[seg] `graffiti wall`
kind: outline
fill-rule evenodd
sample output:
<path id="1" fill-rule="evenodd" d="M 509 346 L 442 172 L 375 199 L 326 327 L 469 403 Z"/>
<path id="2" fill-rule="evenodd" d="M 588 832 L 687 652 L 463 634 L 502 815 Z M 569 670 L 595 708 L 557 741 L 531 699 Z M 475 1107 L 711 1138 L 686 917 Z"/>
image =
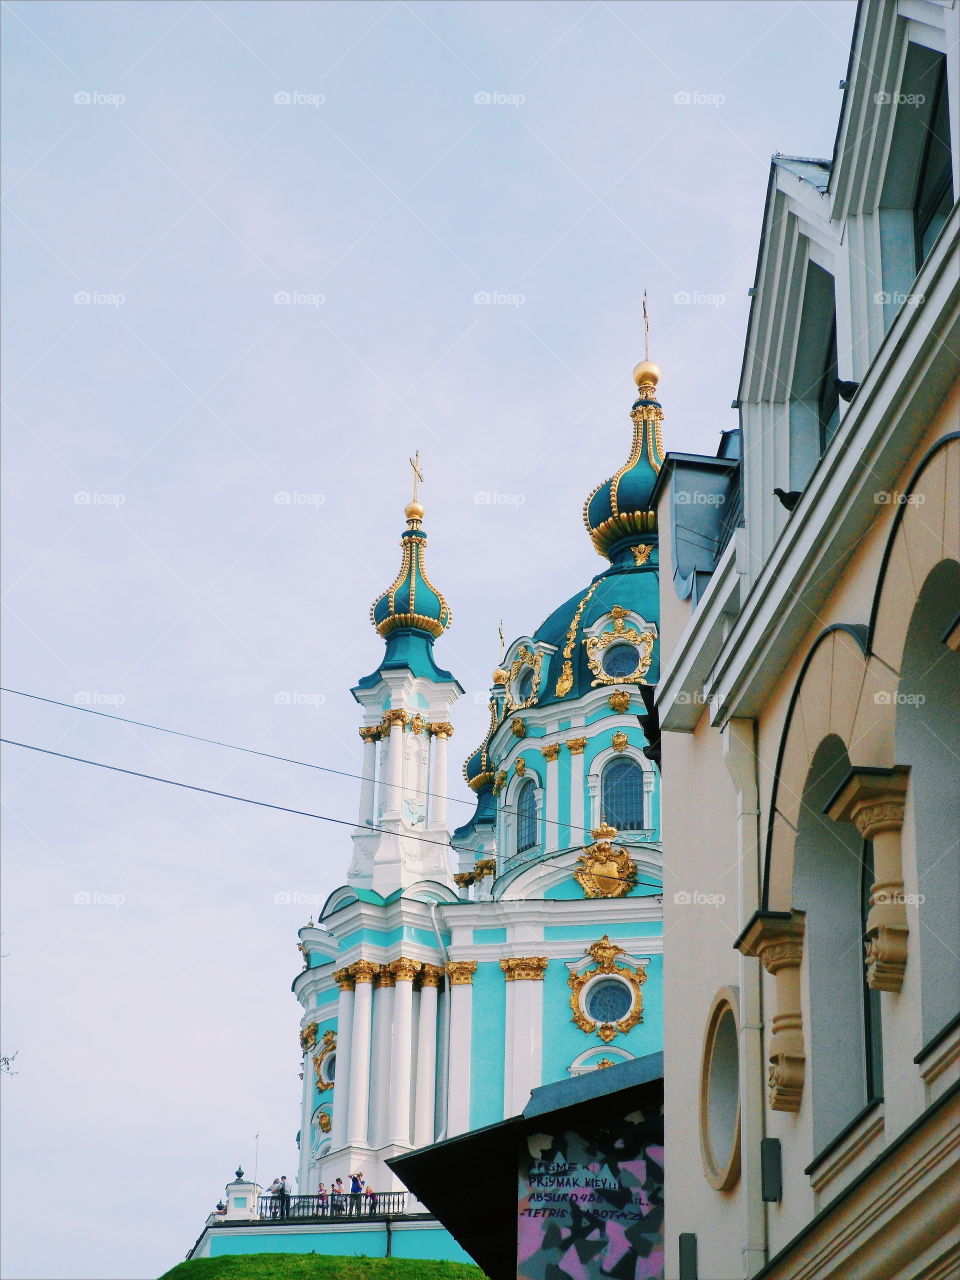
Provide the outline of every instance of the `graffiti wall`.
<path id="1" fill-rule="evenodd" d="M 577 1131 L 528 1135 L 526 1158 L 521 1161 L 519 1180 L 518 1255 L 517 1280 L 661 1280 L 664 1273 L 663 1240 L 663 1147 L 660 1115 L 647 1119 L 639 1109 L 579 1127 Z"/>

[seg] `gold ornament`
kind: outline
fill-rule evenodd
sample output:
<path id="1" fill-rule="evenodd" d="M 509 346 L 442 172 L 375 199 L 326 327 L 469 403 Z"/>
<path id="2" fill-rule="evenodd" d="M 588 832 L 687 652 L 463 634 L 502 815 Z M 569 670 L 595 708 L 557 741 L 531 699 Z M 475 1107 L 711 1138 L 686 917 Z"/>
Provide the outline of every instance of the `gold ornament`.
<path id="1" fill-rule="evenodd" d="M 611 942 L 606 934 L 601 939 L 588 947 L 584 954 L 590 956 L 594 963 L 594 968 L 569 975 L 568 982 L 572 992 L 570 1003 L 575 1024 L 588 1035 L 596 1032 L 604 1043 L 609 1043 L 618 1033 L 626 1033 L 643 1020 L 642 984 L 647 980 L 644 969 L 634 969 L 617 963 L 617 957 L 626 954 L 622 948 Z M 601 974 L 617 975 L 630 986 L 633 998 L 631 1008 L 623 1018 L 615 1022 L 599 1024 L 589 1017 L 582 1006 L 581 995 L 589 981 Z"/>
<path id="2" fill-rule="evenodd" d="M 612 736 L 611 741 L 611 745 L 614 751 L 619 752 L 625 751 L 629 745 L 629 739 L 626 733 L 622 731 L 617 731 Z"/>
<path id="3" fill-rule="evenodd" d="M 377 742 L 382 738 L 383 734 L 382 726 L 377 725 L 375 726 L 363 726 L 359 728 L 359 735 L 365 743 Z"/>
<path id="4" fill-rule="evenodd" d="M 323 1050 L 313 1059 L 317 1089 L 322 1092 L 332 1089 L 335 1081 L 325 1079 L 323 1075 L 323 1063 L 336 1051 L 337 1043 L 336 1033 L 332 1030 L 327 1030 L 323 1036 Z"/>
<path id="5" fill-rule="evenodd" d="M 564 647 L 562 652 L 563 664 L 561 674 L 557 681 L 555 688 L 555 696 L 564 697 L 569 692 L 573 685 L 572 657 L 575 646 L 576 633 L 585 607 L 596 588 L 596 582 L 589 589 L 580 602 L 572 618 L 566 635 Z"/>
<path id="6" fill-rule="evenodd" d="M 472 985 L 474 975 L 476 971 L 478 961 L 450 961 L 446 966 L 446 970 L 451 986 L 464 985 Z"/>
<path id="7" fill-rule="evenodd" d="M 514 710 L 521 710 L 531 706 L 537 701 L 540 681 L 542 660 L 543 655 L 533 651 L 526 646 L 522 646 L 518 649 L 516 657 L 509 668 L 505 702 L 508 708 Z M 532 670 L 533 676 L 531 691 L 526 699 L 518 701 L 513 697 L 512 689 L 522 669 L 529 666 Z"/>
<path id="8" fill-rule="evenodd" d="M 567 740 L 566 745 L 572 756 L 573 755 L 583 754 L 587 743 L 587 737 L 580 737 Z"/>
<path id="9" fill-rule="evenodd" d="M 637 566 L 641 566 L 648 562 L 654 546 L 648 544 L 643 544 L 631 548 L 634 559 Z"/>
<path id="10" fill-rule="evenodd" d="M 609 696 L 608 703 L 612 711 L 619 714 L 623 714 L 629 709 L 630 703 L 630 696 L 629 692 L 622 690 L 617 690 Z"/>
<path id="11" fill-rule="evenodd" d="M 300 1040 L 301 1052 L 306 1053 L 315 1047 L 318 1028 L 317 1022 L 311 1022 L 304 1027 L 300 1033 Z"/>
<path id="12" fill-rule="evenodd" d="M 497 668 L 493 673 L 492 680 L 494 685 L 501 686 L 506 685 L 510 677 L 510 675 L 508 671 L 502 668 Z"/>
<path id="13" fill-rule="evenodd" d="M 332 1121 L 329 1113 L 322 1111 L 318 1117 L 318 1126 L 323 1133 L 329 1133 L 332 1128 Z"/>
<path id="14" fill-rule="evenodd" d="M 512 722 L 511 729 L 514 736 L 519 739 L 525 738 L 527 731 L 523 721 L 519 718 L 515 718 Z"/>
<path id="15" fill-rule="evenodd" d="M 394 988 L 396 980 L 388 965 L 381 965 L 378 972 L 376 980 L 376 986 L 378 990 L 384 988 Z"/>
<path id="16" fill-rule="evenodd" d="M 460 872 L 454 874 L 454 880 L 457 885 L 462 888 L 468 887 L 475 882 L 476 876 L 474 872 Z"/>
<path id="17" fill-rule="evenodd" d="M 508 775 L 505 770 L 499 770 L 496 775 L 493 782 L 493 795 L 499 795 L 506 783 Z"/>
<path id="18" fill-rule="evenodd" d="M 440 966 L 424 963 L 421 968 L 420 979 L 420 987 L 426 987 L 439 988 L 444 975 L 444 968 Z"/>
<path id="19" fill-rule="evenodd" d="M 333 979 L 340 989 L 345 991 L 354 989 L 354 979 L 348 968 L 341 968 L 333 972 Z"/>
<path id="20" fill-rule="evenodd" d="M 558 759 L 561 743 L 552 743 L 541 748 L 541 753 L 546 761 L 554 761 Z"/>
<path id="21" fill-rule="evenodd" d="M 635 886 L 637 878 L 637 866 L 626 850 L 611 844 L 617 833 L 615 828 L 603 822 L 600 827 L 593 830 L 594 844 L 586 848 L 579 858 L 580 867 L 574 872 L 574 877 L 588 898 L 616 898 L 624 896 Z"/>
<path id="22" fill-rule="evenodd" d="M 605 1069 L 614 1066 L 614 1062 L 606 1058 L 604 1058 L 596 1063 L 596 1070 Z"/>
<path id="23" fill-rule="evenodd" d="M 359 984 L 366 983 L 372 983 L 379 972 L 380 966 L 372 961 L 361 959 L 349 966 L 349 971 L 352 975 L 355 983 Z"/>
<path id="24" fill-rule="evenodd" d="M 492 857 L 478 860 L 475 865 L 475 873 L 478 878 L 483 878 L 488 875 L 494 875 L 496 871 L 496 859 Z"/>
<path id="25" fill-rule="evenodd" d="M 409 731 L 414 734 L 421 735 L 426 727 L 426 722 L 423 716 L 418 711 L 409 722 Z"/>
<path id="26" fill-rule="evenodd" d="M 526 761 L 523 757 L 519 757 L 515 763 L 515 771 L 518 777 L 524 777 L 526 770 Z"/>
<path id="27" fill-rule="evenodd" d="M 596 678 L 591 682 L 591 686 L 624 682 L 646 683 L 645 676 L 651 664 L 655 638 L 653 631 L 638 632 L 634 627 L 627 627 L 624 620 L 629 612 L 617 604 L 610 612 L 615 628 L 598 636 L 585 638 L 588 665 Z M 602 660 L 604 651 L 610 646 L 617 643 L 631 644 L 637 651 L 637 665 L 630 675 L 610 676 L 603 670 Z"/>
<path id="28" fill-rule="evenodd" d="M 392 961 L 388 966 L 397 981 L 408 982 L 412 983 L 419 973 L 421 966 L 420 962 L 405 957 L 401 957 Z"/>
<path id="29" fill-rule="evenodd" d="M 542 981 L 549 959 L 545 957 L 515 957 L 500 959 L 500 966 L 504 973 L 506 982 L 521 981 Z"/>
<path id="30" fill-rule="evenodd" d="M 382 723 L 384 728 L 389 731 L 395 725 L 402 727 L 406 725 L 410 717 L 408 712 L 401 708 L 386 710 Z"/>
<path id="31" fill-rule="evenodd" d="M 429 722 L 426 727 L 428 734 L 437 738 L 448 739 L 453 736 L 454 728 L 449 722 Z"/>

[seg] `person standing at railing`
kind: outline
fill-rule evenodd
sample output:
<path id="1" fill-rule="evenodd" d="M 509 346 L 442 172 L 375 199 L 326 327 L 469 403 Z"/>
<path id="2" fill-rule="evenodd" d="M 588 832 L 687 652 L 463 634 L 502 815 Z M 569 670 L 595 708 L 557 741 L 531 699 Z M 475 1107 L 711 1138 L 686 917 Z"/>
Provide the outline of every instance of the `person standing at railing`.
<path id="1" fill-rule="evenodd" d="M 360 1215 L 362 1204 L 362 1195 L 364 1187 L 364 1179 L 361 1171 L 349 1174 L 350 1180 L 350 1212 L 355 1215 Z"/>
<path id="2" fill-rule="evenodd" d="M 320 1214 L 327 1214 L 329 1207 L 329 1196 L 324 1183 L 320 1182 L 318 1188 L 318 1209 Z"/>
<path id="3" fill-rule="evenodd" d="M 377 1198 L 376 1194 L 371 1186 L 367 1185 L 364 1190 L 365 1212 L 371 1215 L 376 1213 L 377 1209 Z"/>
<path id="4" fill-rule="evenodd" d="M 278 1203 L 279 1209 L 278 1216 L 282 1219 L 286 1219 L 289 1213 L 290 1191 L 286 1175 L 283 1175 L 280 1180 L 278 1196 Z"/>
<path id="5" fill-rule="evenodd" d="M 278 1217 L 280 1213 L 281 1203 L 280 1199 L 282 1184 L 281 1178 L 275 1178 L 269 1187 L 266 1194 L 267 1200 L 267 1215 L 271 1217 Z"/>
<path id="6" fill-rule="evenodd" d="M 342 1179 L 338 1176 L 335 1180 L 332 1186 L 331 1203 L 331 1209 L 334 1214 L 343 1214 L 345 1207 L 345 1197 Z"/>

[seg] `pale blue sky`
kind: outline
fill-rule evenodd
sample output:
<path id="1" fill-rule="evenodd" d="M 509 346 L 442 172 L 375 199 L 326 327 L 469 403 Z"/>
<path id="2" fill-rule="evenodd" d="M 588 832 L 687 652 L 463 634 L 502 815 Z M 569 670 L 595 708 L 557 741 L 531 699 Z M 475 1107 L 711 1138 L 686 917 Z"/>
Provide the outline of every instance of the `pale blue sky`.
<path id="1" fill-rule="evenodd" d="M 581 526 L 582 498 L 626 456 L 633 363 L 642 356 L 640 297 L 648 289 L 669 450 L 710 451 L 731 425 L 770 153 L 830 156 L 854 13 L 853 3 L 12 3 L 5 8 L 5 685 L 319 763 L 358 768 L 357 709 L 348 690 L 382 652 L 366 610 L 396 572 L 412 451 L 422 454 L 430 571 L 456 616 L 436 653 L 469 691 L 455 711 L 452 794 L 466 797 L 458 766 L 480 735 L 500 616 L 508 637 L 529 631 L 602 567 Z M 295 1173 L 299 1099 L 295 935 L 311 904 L 275 906 L 277 892 L 321 901 L 345 877 L 349 839 L 344 829 L 213 800 L 6 748 L 5 1053 L 18 1052 L 16 1076 L 6 1080 L 6 1276 L 28 1280 L 152 1277 L 182 1257 L 239 1160 L 251 1171 L 257 1130 L 264 1178 Z M 4 696 L 6 737 L 352 820 L 356 783 Z"/>

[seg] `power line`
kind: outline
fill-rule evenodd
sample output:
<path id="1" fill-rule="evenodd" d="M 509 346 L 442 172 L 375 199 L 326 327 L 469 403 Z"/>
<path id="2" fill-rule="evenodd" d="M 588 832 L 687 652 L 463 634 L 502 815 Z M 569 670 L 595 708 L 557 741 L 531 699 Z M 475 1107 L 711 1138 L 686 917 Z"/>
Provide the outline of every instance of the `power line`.
<path id="1" fill-rule="evenodd" d="M 190 791 L 325 822 L 357 829 L 359 824 L 351 821 L 241 796 L 138 771 L 60 752 L 38 746 L 0 737 L 0 742 L 45 755 L 159 783 Z M 404 832 L 404 837 L 435 846 L 452 849 L 459 853 L 449 840 L 437 840 Z M 370 824 L 363 826 L 362 830 L 394 834 L 389 828 Z M 557 863 L 544 860 L 528 865 L 551 866 L 558 869 L 568 869 Z M 648 887 L 658 887 L 657 882 L 645 881 Z"/>
<path id="2" fill-rule="evenodd" d="M 158 732 L 265 758 L 360 781 L 366 780 L 362 775 L 263 751 L 163 726 L 150 722 L 145 722 L 5 686 L 0 686 L 1 692 L 134 726 L 147 728 Z M 464 805 L 475 807 L 476 801 L 409 787 L 412 793 L 435 799 L 443 799 Z M 540 821 L 559 828 L 566 827 L 573 831 L 585 834 L 591 832 L 591 828 L 572 823 L 544 817 Z M 392 783 L 382 778 L 377 778 L 377 786 L 404 790 L 404 784 Z M 502 805 L 502 810 L 516 815 L 516 810 L 510 806 Z"/>

